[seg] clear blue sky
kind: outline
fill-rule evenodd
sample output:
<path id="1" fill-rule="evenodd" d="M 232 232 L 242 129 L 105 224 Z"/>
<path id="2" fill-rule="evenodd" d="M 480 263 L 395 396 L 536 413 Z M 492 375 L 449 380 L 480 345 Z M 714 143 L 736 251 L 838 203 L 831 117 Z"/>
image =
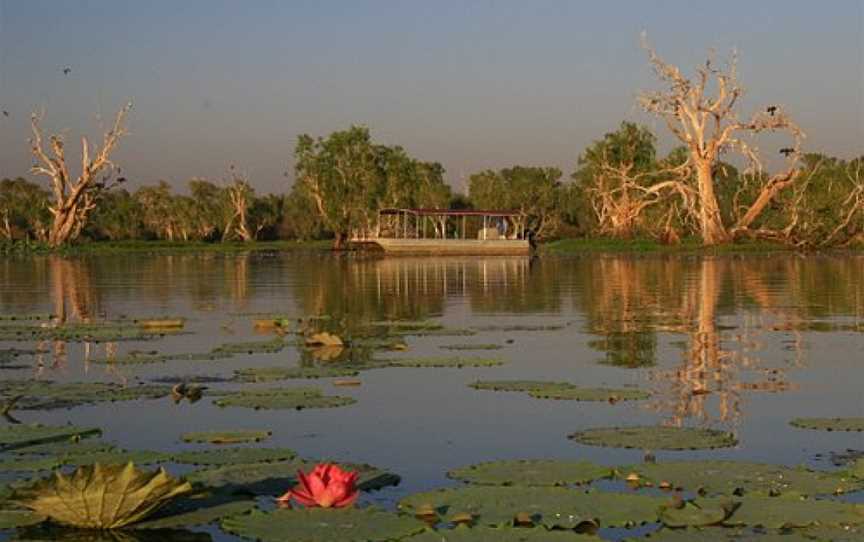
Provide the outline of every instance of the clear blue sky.
<path id="1" fill-rule="evenodd" d="M 864 152 L 864 29 L 863 0 L 698 2 L 694 1 L 398 1 L 252 1 L 0 0 L 0 105 L 10 116 L 0 116 L 0 177 L 24 174 L 31 163 L 27 144 L 29 112 L 45 107 L 46 127 L 66 133 L 76 141 L 82 131 L 93 135 L 127 99 L 134 100 L 129 132 L 116 156 L 128 177 L 138 183 L 166 179 L 178 185 L 195 176 L 219 179 L 232 163 L 249 173 L 258 191 L 283 191 L 291 181 L 282 174 L 293 169 L 292 153 L 297 134 L 325 135 L 354 123 L 369 125 L 377 141 L 405 146 L 413 156 L 444 163 L 449 181 L 457 187 L 474 171 L 516 164 L 560 166 L 569 175 L 582 148 L 626 119 L 647 123 L 669 144 L 662 124 L 640 113 L 634 105 L 635 92 L 655 86 L 637 37 L 644 28 L 662 56 L 688 70 L 704 59 L 707 48 L 740 51 L 739 74 L 749 92 L 743 102 L 745 112 L 772 102 L 785 104 L 807 132 L 807 148 L 846 157 Z"/>

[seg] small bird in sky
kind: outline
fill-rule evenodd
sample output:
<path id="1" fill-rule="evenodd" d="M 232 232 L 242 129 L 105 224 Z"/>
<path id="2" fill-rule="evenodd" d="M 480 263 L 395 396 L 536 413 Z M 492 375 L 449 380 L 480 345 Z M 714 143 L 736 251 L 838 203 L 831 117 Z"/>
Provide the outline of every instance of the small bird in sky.
<path id="1" fill-rule="evenodd" d="M 782 154 L 787 157 L 788 157 L 795 152 L 795 149 L 786 147 L 787 148 L 782 148 L 778 151 Z"/>
<path id="2" fill-rule="evenodd" d="M 68 75 L 71 73 L 71 69 L 70 67 L 66 67 L 62 70 L 64 75 Z"/>
<path id="3" fill-rule="evenodd" d="M 9 117 L 9 112 L 6 110 L 2 110 L 2 113 L 4 117 Z"/>
<path id="4" fill-rule="evenodd" d="M 778 108 L 778 106 L 774 105 L 770 105 L 772 106 L 767 107 L 766 111 L 772 116 L 775 114 Z"/>

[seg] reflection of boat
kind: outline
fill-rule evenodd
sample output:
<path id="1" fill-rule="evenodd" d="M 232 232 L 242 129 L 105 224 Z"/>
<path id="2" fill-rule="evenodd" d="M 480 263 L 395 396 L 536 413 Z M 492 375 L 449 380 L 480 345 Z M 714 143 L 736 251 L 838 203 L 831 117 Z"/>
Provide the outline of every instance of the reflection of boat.
<path id="1" fill-rule="evenodd" d="M 352 242 L 362 246 L 371 246 L 392 254 L 499 255 L 524 255 L 530 253 L 530 244 L 526 237 L 524 218 L 520 213 L 511 211 L 419 209 L 403 209 L 389 208 L 380 210 L 375 230 L 355 236 Z"/>

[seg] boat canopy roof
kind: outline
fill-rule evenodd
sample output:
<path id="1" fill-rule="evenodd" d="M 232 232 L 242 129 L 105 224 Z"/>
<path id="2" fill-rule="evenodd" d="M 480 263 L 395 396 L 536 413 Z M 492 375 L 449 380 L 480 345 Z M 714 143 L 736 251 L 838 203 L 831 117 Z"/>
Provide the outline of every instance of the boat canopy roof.
<path id="1" fill-rule="evenodd" d="M 472 216 L 505 217 L 518 216 L 522 213 L 512 210 L 489 210 L 467 209 L 445 209 L 423 208 L 384 208 L 379 210 L 380 215 L 412 214 L 418 216 Z"/>

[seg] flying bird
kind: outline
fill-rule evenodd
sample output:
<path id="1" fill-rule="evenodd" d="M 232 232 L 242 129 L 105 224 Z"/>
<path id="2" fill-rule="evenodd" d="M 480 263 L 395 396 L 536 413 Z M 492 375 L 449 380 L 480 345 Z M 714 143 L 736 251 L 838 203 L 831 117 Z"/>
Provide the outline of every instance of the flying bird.
<path id="1" fill-rule="evenodd" d="M 782 154 L 788 158 L 791 154 L 795 153 L 795 149 L 786 147 L 787 148 L 782 148 L 778 151 Z"/>
<path id="2" fill-rule="evenodd" d="M 766 111 L 773 117 L 778 108 L 778 106 L 774 105 L 770 105 L 772 106 L 767 107 Z"/>
<path id="3" fill-rule="evenodd" d="M 7 110 L 3 110 L 2 112 L 3 116 L 8 117 L 9 117 L 9 112 Z"/>
<path id="4" fill-rule="evenodd" d="M 64 75 L 68 75 L 71 73 L 71 69 L 70 67 L 66 67 L 62 70 Z"/>

